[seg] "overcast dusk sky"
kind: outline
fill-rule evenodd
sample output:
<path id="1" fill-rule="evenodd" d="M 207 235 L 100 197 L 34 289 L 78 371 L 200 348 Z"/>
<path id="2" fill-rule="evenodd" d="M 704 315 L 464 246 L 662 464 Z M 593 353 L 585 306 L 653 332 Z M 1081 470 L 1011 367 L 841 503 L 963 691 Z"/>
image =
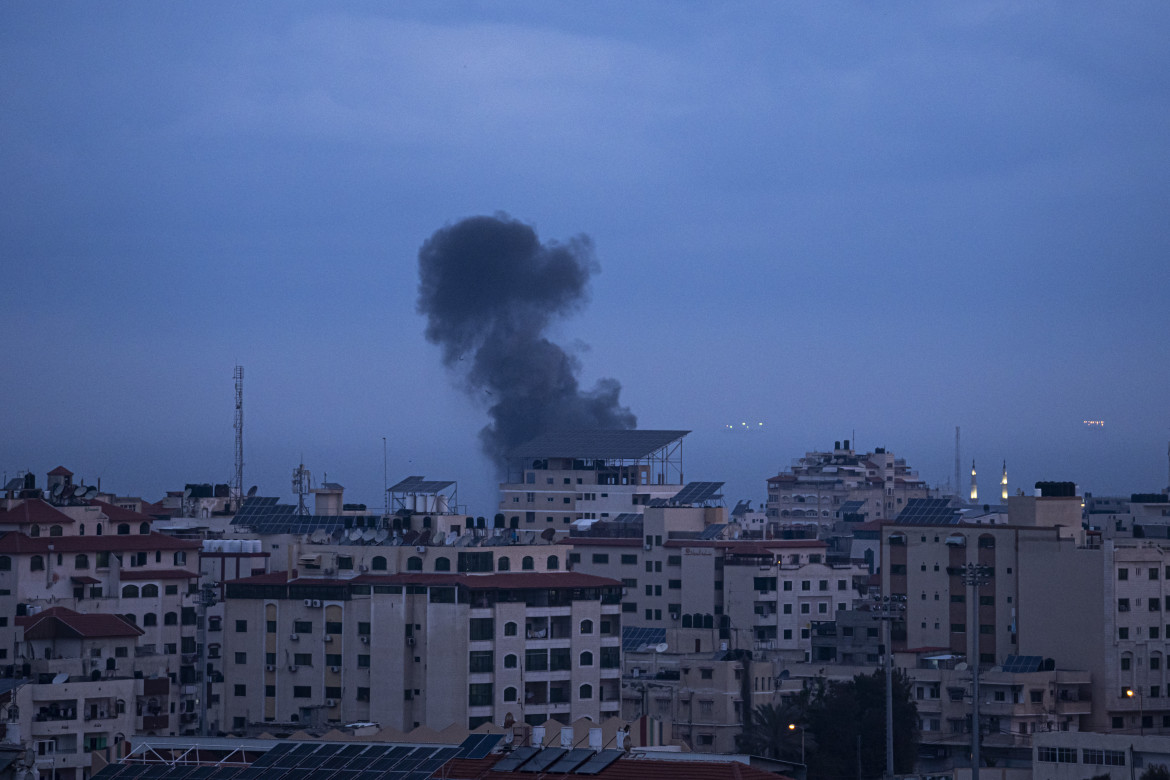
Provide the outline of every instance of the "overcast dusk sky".
<path id="1" fill-rule="evenodd" d="M 1005 459 L 1013 489 L 1041 480 L 1073 480 L 1099 495 L 1166 488 L 1170 383 L 1170 3 L 1148 3 L 214 2 L 5 2 L 0 7 L 0 311 L 6 358 L 0 392 L 0 469 L 43 473 L 60 464 L 108 489 L 154 500 L 188 482 L 232 480 L 234 364 L 245 366 L 245 483 L 287 499 L 296 463 L 347 487 L 347 499 L 381 506 L 384 436 L 391 484 L 407 474 L 454 480 L 473 514 L 493 514 L 497 478 L 476 437 L 488 419 L 482 402 L 465 394 L 418 314 L 418 249 L 437 230 L 466 217 L 505 212 L 551 242 L 589 236 L 597 265 L 583 308 L 554 322 L 549 336 L 579 358 L 583 386 L 612 376 L 641 427 L 693 430 L 683 447 L 686 479 L 726 480 L 728 499 L 764 499 L 764 480 L 805 452 L 845 438 L 894 450 L 934 485 L 952 479 L 955 425 L 962 427 L 964 469 L 975 459 L 988 497 Z"/>

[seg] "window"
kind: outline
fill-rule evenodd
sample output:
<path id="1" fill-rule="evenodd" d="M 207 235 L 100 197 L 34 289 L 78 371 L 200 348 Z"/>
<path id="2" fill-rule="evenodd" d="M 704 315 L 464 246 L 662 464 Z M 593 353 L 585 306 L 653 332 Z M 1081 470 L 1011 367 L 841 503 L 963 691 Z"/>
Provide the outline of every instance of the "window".
<path id="1" fill-rule="evenodd" d="M 248 629 L 248 625 L 247 620 L 243 620 L 237 619 L 235 622 L 235 633 L 247 633 Z"/>
<path id="2" fill-rule="evenodd" d="M 79 554 L 75 556 L 75 564 L 74 562 L 75 569 L 89 569 L 89 559 L 87 554 Z"/>
<path id="3" fill-rule="evenodd" d="M 172 626 L 178 624 L 178 614 L 174 612 L 168 612 L 164 614 L 164 626 Z"/>
<path id="4" fill-rule="evenodd" d="M 514 654 L 508 654 L 504 656 L 503 667 L 507 669 L 513 669 L 518 667 L 518 656 Z"/>
<path id="5" fill-rule="evenodd" d="M 474 641 L 489 640 L 494 637 L 494 619 L 490 618 L 474 618 L 469 621 L 469 640 Z"/>
<path id="6" fill-rule="evenodd" d="M 293 698 L 303 698 L 305 699 L 312 698 L 311 690 L 311 686 L 293 686 Z"/>
<path id="7" fill-rule="evenodd" d="M 522 560 L 522 570 L 529 571 L 534 570 L 534 558 L 531 556 L 524 556 Z"/>
<path id="8" fill-rule="evenodd" d="M 506 557 L 500 557 L 497 562 L 497 571 L 504 572 L 510 571 L 510 559 Z"/>
<path id="9" fill-rule="evenodd" d="M 234 663 L 238 665 L 243 665 L 247 663 L 247 652 L 234 652 Z"/>
<path id="10" fill-rule="evenodd" d="M 411 556 L 407 562 L 407 571 L 420 572 L 423 570 L 423 563 L 421 558 L 417 556 Z"/>
<path id="11" fill-rule="evenodd" d="M 233 695 L 236 697 L 246 697 L 246 685 L 242 684 L 235 684 L 233 690 Z"/>
<path id="12" fill-rule="evenodd" d="M 145 613 L 143 616 L 143 626 L 149 627 L 157 626 L 157 615 L 153 613 Z"/>
<path id="13" fill-rule="evenodd" d="M 43 571 L 45 568 L 44 558 L 39 555 L 35 555 L 30 558 L 30 571 L 36 572 L 37 571 Z"/>
<path id="14" fill-rule="evenodd" d="M 504 636 L 517 636 L 517 623 L 513 622 L 507 622 L 504 626 Z"/>
<path id="15" fill-rule="evenodd" d="M 591 685 L 587 684 L 580 685 L 578 698 L 584 700 L 592 699 L 593 695 L 593 690 Z"/>
<path id="16" fill-rule="evenodd" d="M 361 654 L 357 656 L 357 664 L 358 668 L 370 668 L 370 655 L 366 654 Z"/>
<path id="17" fill-rule="evenodd" d="M 139 595 L 139 590 L 137 585 L 126 585 L 122 587 L 121 598 L 137 598 Z"/>
<path id="18" fill-rule="evenodd" d="M 293 632 L 300 634 L 308 634 L 313 632 L 313 625 L 311 621 L 306 621 L 298 620 L 293 622 Z"/>
<path id="19" fill-rule="evenodd" d="M 375 571 L 387 571 L 387 561 L 385 557 L 381 556 L 375 556 L 371 562 L 371 569 Z"/>
<path id="20" fill-rule="evenodd" d="M 1120 660 L 1120 669 L 1123 671 L 1127 671 L 1131 669 L 1131 663 L 1132 659 L 1128 656 L 1123 656 Z"/>
<path id="21" fill-rule="evenodd" d="M 508 687 L 504 689 L 504 695 L 503 697 L 505 702 L 512 702 L 516 701 L 517 695 L 517 689 L 514 687 Z"/>
<path id="22" fill-rule="evenodd" d="M 122 523 L 117 525 L 116 533 L 119 535 L 130 535 L 130 525 L 126 523 Z"/>
<path id="23" fill-rule="evenodd" d="M 446 557 L 439 557 L 435 560 L 434 567 L 434 571 L 439 572 L 449 572 L 451 569 L 450 559 Z"/>
<path id="24" fill-rule="evenodd" d="M 1084 748 L 1082 751 L 1082 763 L 1089 765 L 1106 766 L 1125 766 L 1125 755 L 1124 751 L 1094 749 Z"/>
<path id="25" fill-rule="evenodd" d="M 469 673 L 489 673 L 493 671 L 494 663 L 494 655 L 493 651 L 488 650 L 486 651 L 471 651 L 469 654 Z"/>
<path id="26" fill-rule="evenodd" d="M 1077 763 L 1076 748 L 1055 747 L 1039 747 L 1037 750 L 1037 761 L 1047 763 Z"/>
<path id="27" fill-rule="evenodd" d="M 1124 581 L 1128 580 L 1128 568 L 1118 568 L 1117 579 L 1120 581 Z"/>
<path id="28" fill-rule="evenodd" d="M 584 634 L 592 634 L 594 630 L 593 620 L 586 619 L 581 621 L 580 625 L 580 629 L 579 633 Z"/>
<path id="29" fill-rule="evenodd" d="M 592 666 L 594 662 L 592 653 L 588 651 L 585 651 L 580 654 L 579 661 L 579 666 L 585 667 Z"/>
<path id="30" fill-rule="evenodd" d="M 594 553 L 592 556 L 592 562 L 595 564 L 608 564 L 609 560 L 608 554 L 598 553 Z"/>
<path id="31" fill-rule="evenodd" d="M 622 565 L 636 565 L 638 561 L 636 554 L 622 554 L 620 560 Z"/>
<path id="32" fill-rule="evenodd" d="M 8 556 L 0 556 L 0 571 L 11 571 L 12 565 L 11 558 Z"/>
<path id="33" fill-rule="evenodd" d="M 558 556 L 554 555 L 550 555 L 546 561 L 546 570 L 559 570 L 559 560 Z"/>
<path id="34" fill-rule="evenodd" d="M 1119 627 L 1118 632 L 1118 638 L 1121 640 L 1125 640 L 1129 639 L 1129 631 L 1128 627 Z"/>

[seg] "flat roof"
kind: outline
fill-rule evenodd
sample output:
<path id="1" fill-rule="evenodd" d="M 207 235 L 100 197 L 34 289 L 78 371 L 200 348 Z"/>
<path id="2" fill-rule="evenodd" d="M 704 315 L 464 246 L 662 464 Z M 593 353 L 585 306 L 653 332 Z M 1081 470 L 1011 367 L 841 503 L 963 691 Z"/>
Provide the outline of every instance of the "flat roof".
<path id="1" fill-rule="evenodd" d="M 637 459 L 644 458 L 665 447 L 680 440 L 691 432 L 683 430 L 581 430 L 552 432 L 535 438 L 514 448 L 508 455 L 513 458 L 564 457 L 595 459 Z"/>

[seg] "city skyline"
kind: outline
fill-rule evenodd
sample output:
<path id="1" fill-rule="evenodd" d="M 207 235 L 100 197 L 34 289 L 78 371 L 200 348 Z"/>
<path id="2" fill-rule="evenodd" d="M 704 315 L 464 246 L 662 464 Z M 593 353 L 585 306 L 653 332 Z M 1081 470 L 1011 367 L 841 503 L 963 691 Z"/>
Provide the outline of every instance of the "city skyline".
<path id="1" fill-rule="evenodd" d="M 641 428 L 686 429 L 685 478 L 726 481 L 727 500 L 763 501 L 765 480 L 805 453 L 850 437 L 858 450 L 888 447 L 935 486 L 954 478 L 954 426 L 961 426 L 963 470 L 977 462 L 981 496 L 997 496 L 1000 465 L 1006 459 L 1012 492 L 1040 480 L 1070 480 L 1099 495 L 1167 488 L 1169 311 L 1163 302 L 1169 193 L 1170 55 L 1163 43 L 1170 13 L 1163 5 L 1023 7 L 990 3 L 920 10 L 752 5 L 720 9 L 658 5 L 365 6 L 91 6 L 10 3 L 0 10 L 0 158 L 8 184 L 0 193 L 0 323 L 9 339 L 1 469 L 42 474 L 60 464 L 107 488 L 155 500 L 188 482 L 230 482 L 233 475 L 233 365 L 245 366 L 245 483 L 286 498 L 297 463 L 346 486 L 349 499 L 379 505 L 386 436 L 390 484 L 411 473 L 459 481 L 461 498 L 477 515 L 493 512 L 498 476 L 478 444 L 488 405 L 466 397 L 418 311 L 418 253 L 429 237 L 464 218 L 505 212 L 549 243 L 588 236 L 597 265 L 578 308 L 547 333 L 579 363 L 583 388 L 612 376 Z M 725 427 L 757 422 L 752 434 Z"/>

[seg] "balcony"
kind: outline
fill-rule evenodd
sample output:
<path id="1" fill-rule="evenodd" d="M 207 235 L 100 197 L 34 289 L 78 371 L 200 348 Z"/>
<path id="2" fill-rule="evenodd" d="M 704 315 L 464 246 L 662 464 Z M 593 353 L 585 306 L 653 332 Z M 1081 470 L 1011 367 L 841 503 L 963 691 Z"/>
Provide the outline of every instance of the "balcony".
<path id="1" fill-rule="evenodd" d="M 146 732 L 164 730 L 168 729 L 169 725 L 169 715 L 149 715 L 142 717 L 142 723 L 141 730 Z"/>

